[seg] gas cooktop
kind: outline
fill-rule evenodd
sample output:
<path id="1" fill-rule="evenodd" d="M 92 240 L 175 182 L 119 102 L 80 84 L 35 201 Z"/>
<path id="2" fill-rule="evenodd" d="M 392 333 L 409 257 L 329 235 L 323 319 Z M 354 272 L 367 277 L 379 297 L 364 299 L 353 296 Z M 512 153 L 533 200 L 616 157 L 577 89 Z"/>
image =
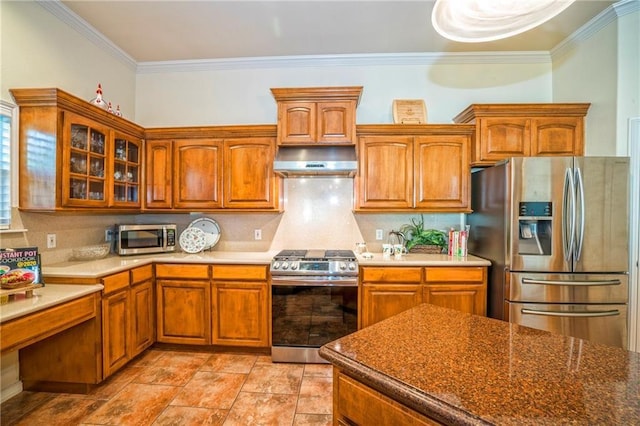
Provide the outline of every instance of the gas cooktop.
<path id="1" fill-rule="evenodd" d="M 315 249 L 311 250 L 297 249 L 295 250 L 283 250 L 274 256 L 274 259 L 279 260 L 302 260 L 306 261 L 315 260 L 326 261 L 333 260 L 342 261 L 355 260 L 356 256 L 352 250 L 325 250 Z"/>

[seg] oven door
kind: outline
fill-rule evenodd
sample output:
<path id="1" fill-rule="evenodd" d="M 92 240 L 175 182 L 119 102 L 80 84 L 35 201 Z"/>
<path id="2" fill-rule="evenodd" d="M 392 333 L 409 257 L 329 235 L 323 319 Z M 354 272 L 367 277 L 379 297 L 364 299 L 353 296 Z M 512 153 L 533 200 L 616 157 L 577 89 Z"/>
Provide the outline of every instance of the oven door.
<path id="1" fill-rule="evenodd" d="M 318 349 L 323 345 L 353 332 L 357 331 L 357 297 L 358 293 L 357 278 L 341 279 L 330 277 L 296 279 L 291 277 L 272 277 L 272 361 L 278 362 L 327 363 L 318 354 Z"/>

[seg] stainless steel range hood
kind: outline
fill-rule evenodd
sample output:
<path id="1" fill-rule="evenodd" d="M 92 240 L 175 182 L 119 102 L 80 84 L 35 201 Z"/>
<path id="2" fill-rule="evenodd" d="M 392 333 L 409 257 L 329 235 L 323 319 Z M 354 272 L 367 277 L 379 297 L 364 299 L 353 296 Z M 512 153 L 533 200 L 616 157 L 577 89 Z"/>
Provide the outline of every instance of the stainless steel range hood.
<path id="1" fill-rule="evenodd" d="M 357 171 L 357 160 L 355 146 L 348 146 L 283 146 L 279 147 L 274 164 L 274 171 L 281 176 L 286 177 L 354 177 Z"/>

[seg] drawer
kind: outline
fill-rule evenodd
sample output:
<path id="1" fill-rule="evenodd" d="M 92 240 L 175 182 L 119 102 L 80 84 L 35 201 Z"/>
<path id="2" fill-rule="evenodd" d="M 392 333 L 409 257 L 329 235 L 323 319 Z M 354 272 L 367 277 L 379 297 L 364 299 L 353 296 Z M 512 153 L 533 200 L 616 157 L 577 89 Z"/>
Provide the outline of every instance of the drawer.
<path id="1" fill-rule="evenodd" d="M 475 282 L 481 283 L 485 281 L 486 277 L 486 267 L 444 267 L 440 268 L 436 267 L 427 267 L 425 273 L 426 282 L 445 282 L 449 283 L 462 282 L 464 283 Z"/>
<path id="2" fill-rule="evenodd" d="M 192 279 L 209 279 L 210 275 L 209 273 L 210 269 L 209 265 L 178 264 L 158 264 L 156 267 L 156 278 Z"/>
<path id="3" fill-rule="evenodd" d="M 422 280 L 422 267 L 362 267 L 361 272 L 361 281 L 364 282 L 400 283 L 420 283 Z"/>
<path id="4" fill-rule="evenodd" d="M 128 287 L 130 280 L 129 271 L 124 271 L 119 273 L 115 274 L 102 278 L 102 283 L 104 286 L 103 294 L 108 294 L 121 289 Z"/>
<path id="5" fill-rule="evenodd" d="M 151 264 L 133 269 L 131 271 L 131 283 L 133 284 L 152 279 L 153 277 L 153 268 Z"/>
<path id="6" fill-rule="evenodd" d="M 214 280 L 259 280 L 263 281 L 267 279 L 267 266 L 263 265 L 214 265 L 212 274 Z"/>
<path id="7" fill-rule="evenodd" d="M 22 348 L 95 317 L 97 312 L 96 293 L 59 305 L 12 320 L 0 325 L 0 348 L 2 352 Z"/>

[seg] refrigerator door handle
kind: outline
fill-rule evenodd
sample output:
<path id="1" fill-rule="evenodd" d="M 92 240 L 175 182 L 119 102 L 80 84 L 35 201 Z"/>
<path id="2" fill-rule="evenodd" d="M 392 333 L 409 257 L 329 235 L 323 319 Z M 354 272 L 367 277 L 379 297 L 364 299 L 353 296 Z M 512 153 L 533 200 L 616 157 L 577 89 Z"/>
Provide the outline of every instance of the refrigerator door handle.
<path id="1" fill-rule="evenodd" d="M 615 316 L 620 315 L 620 311 L 616 309 L 612 310 L 600 311 L 576 311 L 572 312 L 552 311 L 548 311 L 529 309 L 524 308 L 520 310 L 522 314 L 528 314 L 545 316 L 564 317 L 598 317 Z"/>
<path id="2" fill-rule="evenodd" d="M 593 286 L 616 285 L 621 285 L 622 283 L 619 279 L 605 280 L 590 280 L 578 281 L 548 280 L 540 279 L 522 278 L 522 284 L 552 285 L 569 286 Z"/>
<path id="3" fill-rule="evenodd" d="M 575 187 L 573 174 L 571 169 L 567 168 L 565 172 L 565 177 L 563 191 L 562 218 L 561 222 L 562 226 L 562 237 L 564 256 L 565 260 L 569 262 L 573 259 L 573 251 L 575 236 Z"/>
<path id="4" fill-rule="evenodd" d="M 576 193 L 576 216 L 579 222 L 576 231 L 576 238 L 574 254 L 574 262 L 577 262 L 580 258 L 582 250 L 584 238 L 585 218 L 585 214 L 584 187 L 582 174 L 580 168 L 576 168 L 575 175 Z"/>

